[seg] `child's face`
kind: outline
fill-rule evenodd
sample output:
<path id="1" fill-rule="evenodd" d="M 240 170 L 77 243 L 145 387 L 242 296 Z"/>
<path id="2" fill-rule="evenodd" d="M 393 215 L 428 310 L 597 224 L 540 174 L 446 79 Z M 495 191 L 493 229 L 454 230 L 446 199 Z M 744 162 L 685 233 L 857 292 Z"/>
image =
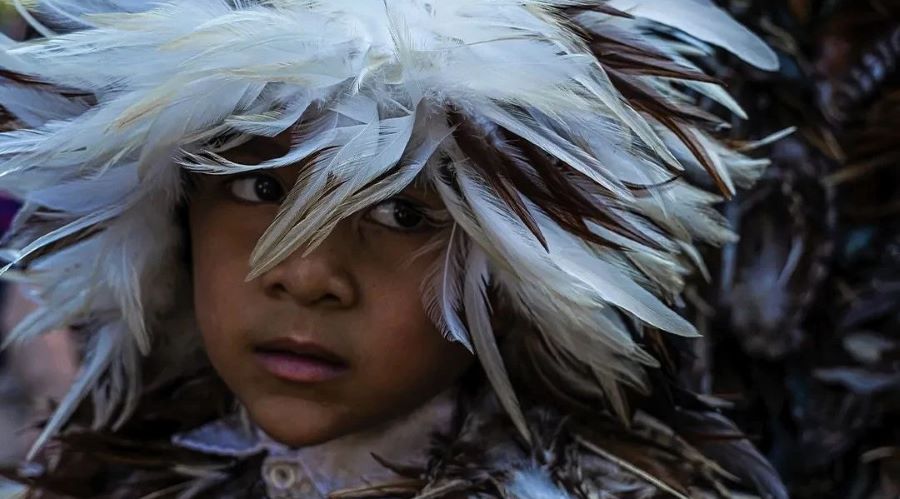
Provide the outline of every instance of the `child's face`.
<path id="1" fill-rule="evenodd" d="M 421 299 L 421 286 L 436 253 L 410 260 L 412 255 L 442 229 L 416 211 L 417 207 L 441 209 L 439 200 L 429 193 L 411 187 L 399 196 L 344 220 L 319 248 L 303 259 L 300 250 L 259 278 L 245 283 L 252 249 L 277 213 L 282 195 L 293 184 L 299 169 L 292 167 L 241 177 L 200 176 L 188 210 L 192 247 L 195 311 L 208 354 L 215 368 L 261 428 L 278 441 L 295 446 L 315 444 L 376 425 L 411 410 L 452 385 L 471 364 L 472 358 L 462 346 L 446 341 L 427 318 Z M 236 158 L 249 163 L 254 159 L 240 156 L 252 153 L 237 151 Z"/>

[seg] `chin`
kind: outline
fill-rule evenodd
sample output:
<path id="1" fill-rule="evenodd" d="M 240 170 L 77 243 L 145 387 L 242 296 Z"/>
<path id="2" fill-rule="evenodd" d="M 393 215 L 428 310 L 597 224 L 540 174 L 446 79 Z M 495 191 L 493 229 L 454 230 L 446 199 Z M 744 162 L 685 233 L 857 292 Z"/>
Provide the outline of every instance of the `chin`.
<path id="1" fill-rule="evenodd" d="M 245 405 L 252 420 L 258 426 L 272 439 L 284 445 L 292 447 L 303 447 L 321 444 L 353 432 L 354 425 L 348 422 L 337 412 L 336 407 L 305 400 L 287 399 L 280 397 L 274 397 L 267 400 L 261 400 Z"/>
<path id="2" fill-rule="evenodd" d="M 288 426 L 282 423 L 274 426 L 259 424 L 260 427 L 270 438 L 279 443 L 294 448 L 298 448 L 319 445 L 341 436 L 341 432 L 336 432 L 328 431 L 324 428 L 306 428 L 295 426 Z"/>

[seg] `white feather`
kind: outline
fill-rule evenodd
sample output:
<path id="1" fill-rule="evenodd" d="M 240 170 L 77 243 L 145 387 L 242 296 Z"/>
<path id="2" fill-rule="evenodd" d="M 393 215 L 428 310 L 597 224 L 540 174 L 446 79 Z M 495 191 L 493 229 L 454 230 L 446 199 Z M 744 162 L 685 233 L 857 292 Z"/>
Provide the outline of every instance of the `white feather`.
<path id="1" fill-rule="evenodd" d="M 779 67 L 777 55 L 763 42 L 746 28 L 735 21 L 724 11 L 709 0 L 609 0 L 607 5 L 638 17 L 676 28 L 702 41 L 724 48 L 745 61 L 764 70 L 774 71 Z"/>
<path id="2" fill-rule="evenodd" d="M 446 240 L 442 257 L 435 265 L 423 291 L 423 302 L 429 317 L 441 330 L 443 336 L 449 340 L 461 343 L 470 351 L 474 353 L 474 349 L 470 335 L 460 315 L 462 296 L 461 290 L 463 280 L 465 256 L 464 239 L 455 223 Z"/>
<path id="3" fill-rule="evenodd" d="M 510 496 L 520 499 L 570 499 L 571 496 L 567 494 L 553 483 L 544 471 L 540 469 L 526 469 L 516 471 L 513 475 L 508 487 Z"/>
<path id="4" fill-rule="evenodd" d="M 46 246 L 117 216 L 122 212 L 123 207 L 114 205 L 81 217 L 59 228 L 39 237 L 19 251 L 17 260 L 0 269 L 0 275 L 9 268 L 34 252 Z"/>
<path id="5" fill-rule="evenodd" d="M 127 340 L 121 325 L 111 324 L 102 327 L 96 332 L 77 378 L 44 428 L 33 444 L 26 459 L 31 460 L 44 445 L 58 430 L 62 428 L 68 419 L 88 393 L 93 389 L 95 384 L 106 371 L 117 354 L 122 342 Z"/>
<path id="6" fill-rule="evenodd" d="M 488 261 L 486 255 L 477 246 L 469 248 L 466 262 L 465 281 L 463 288 L 463 301 L 466 319 L 476 354 L 499 401 L 511 418 L 516 428 L 526 441 L 531 442 L 530 432 L 504 365 L 491 324 L 487 290 L 489 279 Z"/>

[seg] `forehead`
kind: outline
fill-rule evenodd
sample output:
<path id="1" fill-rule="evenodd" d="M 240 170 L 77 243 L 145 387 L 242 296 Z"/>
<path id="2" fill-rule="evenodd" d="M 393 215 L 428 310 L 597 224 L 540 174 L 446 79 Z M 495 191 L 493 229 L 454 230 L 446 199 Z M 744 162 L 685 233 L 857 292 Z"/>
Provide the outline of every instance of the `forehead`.
<path id="1" fill-rule="evenodd" d="M 283 156 L 289 152 L 291 146 L 292 138 L 290 131 L 285 131 L 274 137 L 254 136 L 244 143 L 227 151 L 223 155 L 229 159 L 238 162 L 249 164 L 257 164 L 267 160 L 274 159 Z"/>

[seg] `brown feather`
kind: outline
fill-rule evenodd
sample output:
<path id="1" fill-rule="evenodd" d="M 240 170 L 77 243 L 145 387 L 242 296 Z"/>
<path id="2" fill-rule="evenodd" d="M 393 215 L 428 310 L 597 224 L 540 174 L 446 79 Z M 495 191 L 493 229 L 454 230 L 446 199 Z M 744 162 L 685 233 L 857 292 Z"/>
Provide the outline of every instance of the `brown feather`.
<path id="1" fill-rule="evenodd" d="M 607 43 L 597 40 L 590 45 L 595 56 L 605 68 L 613 68 L 627 74 L 631 74 L 639 76 L 655 76 L 710 83 L 722 84 L 721 80 L 717 78 L 679 64 L 669 59 L 631 47 L 623 50 L 623 45 L 616 43 Z"/>
<path id="2" fill-rule="evenodd" d="M 571 233 L 585 240 L 601 246 L 617 249 L 623 249 L 618 245 L 610 242 L 591 232 L 583 220 L 589 220 L 615 233 L 656 250 L 662 250 L 661 246 L 644 234 L 642 230 L 634 227 L 625 220 L 617 216 L 615 210 L 602 202 L 605 190 L 586 176 L 562 162 L 553 160 L 529 142 L 516 136 L 511 136 L 505 140 L 511 146 L 522 152 L 523 157 L 539 175 L 544 183 L 548 199 L 543 199 L 540 204 L 557 223 Z M 593 201 L 587 197 L 588 194 L 575 184 L 577 179 L 581 185 L 594 185 L 598 191 Z M 642 217 L 649 225 L 656 225 Z"/>
<path id="3" fill-rule="evenodd" d="M 622 94 L 626 97 L 634 108 L 651 116 L 677 136 L 685 145 L 714 181 L 718 189 L 725 197 L 730 199 L 731 194 L 715 167 L 704 146 L 688 131 L 682 123 L 696 117 L 688 114 L 683 110 L 676 109 L 667 103 L 648 88 L 638 82 L 633 78 L 611 69 L 609 73 L 610 78 Z"/>
<path id="4" fill-rule="evenodd" d="M 507 158 L 489 143 L 484 132 L 477 127 L 472 121 L 456 111 L 451 111 L 448 116 L 450 124 L 454 129 L 453 135 L 460 149 L 470 158 L 472 166 L 490 183 L 496 193 L 513 211 L 538 240 L 544 248 L 548 249 L 547 243 L 537 223 L 519 196 L 518 192 L 508 184 L 508 175 L 515 167 L 508 164 Z"/>
<path id="5" fill-rule="evenodd" d="M 572 12 L 587 11 L 597 12 L 611 16 L 629 19 L 634 19 L 633 15 L 627 12 L 615 8 L 602 3 L 598 3 L 591 5 L 583 5 L 571 7 L 564 9 L 567 13 L 567 17 L 572 17 Z"/>
<path id="6" fill-rule="evenodd" d="M 717 188 L 726 199 L 731 199 L 732 195 L 719 174 L 716 169 L 704 146 L 697 141 L 696 137 L 686 130 L 675 120 L 664 116 L 661 123 L 674 133 L 685 145 L 703 167 L 713 180 Z"/>

